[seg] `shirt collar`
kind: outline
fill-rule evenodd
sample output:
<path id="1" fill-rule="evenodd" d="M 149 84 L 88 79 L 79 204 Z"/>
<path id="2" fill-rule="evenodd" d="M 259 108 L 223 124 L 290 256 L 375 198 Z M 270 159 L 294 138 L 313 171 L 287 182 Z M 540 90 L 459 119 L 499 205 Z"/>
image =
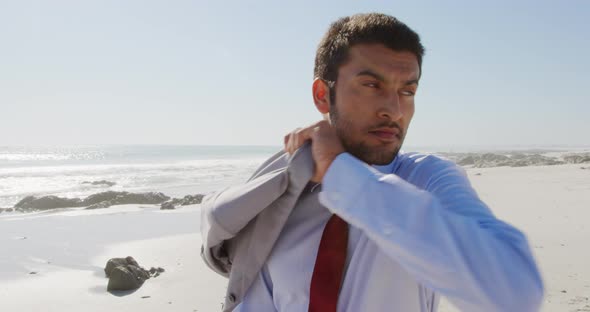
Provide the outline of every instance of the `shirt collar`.
<path id="1" fill-rule="evenodd" d="M 394 171 L 395 164 L 401 151 L 400 151 L 396 157 L 388 164 L 384 165 L 372 165 L 372 167 L 376 169 L 382 173 L 387 174 L 393 173 Z"/>

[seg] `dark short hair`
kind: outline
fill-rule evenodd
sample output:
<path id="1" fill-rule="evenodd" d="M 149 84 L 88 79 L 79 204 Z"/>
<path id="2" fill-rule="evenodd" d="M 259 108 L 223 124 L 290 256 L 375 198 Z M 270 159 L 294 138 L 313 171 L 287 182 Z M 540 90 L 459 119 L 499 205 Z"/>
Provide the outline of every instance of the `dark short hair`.
<path id="1" fill-rule="evenodd" d="M 340 18 L 332 24 L 322 39 L 318 47 L 316 54 L 314 70 L 314 78 L 320 78 L 329 82 L 336 82 L 339 67 L 346 63 L 348 59 L 349 50 L 353 45 L 360 44 L 381 44 L 395 51 L 405 51 L 413 53 L 417 58 L 421 74 L 422 58 L 424 54 L 424 48 L 420 41 L 419 35 L 395 17 L 379 13 L 370 13 L 366 14 L 358 14 Z"/>

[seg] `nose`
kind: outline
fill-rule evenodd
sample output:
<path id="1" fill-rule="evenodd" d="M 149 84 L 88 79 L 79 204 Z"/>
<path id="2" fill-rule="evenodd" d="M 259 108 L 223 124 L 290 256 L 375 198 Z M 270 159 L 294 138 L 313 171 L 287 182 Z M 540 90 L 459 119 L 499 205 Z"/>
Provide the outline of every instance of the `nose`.
<path id="1" fill-rule="evenodd" d="M 392 95 L 384 99 L 381 104 L 378 111 L 378 116 L 381 118 L 388 119 L 394 121 L 398 121 L 403 115 L 402 113 L 400 100 L 398 94 L 392 94 Z"/>

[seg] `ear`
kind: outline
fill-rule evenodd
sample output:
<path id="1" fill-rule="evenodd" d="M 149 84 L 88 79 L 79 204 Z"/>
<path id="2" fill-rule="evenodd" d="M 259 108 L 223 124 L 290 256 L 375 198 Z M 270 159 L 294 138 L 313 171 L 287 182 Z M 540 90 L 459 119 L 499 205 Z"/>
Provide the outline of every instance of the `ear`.
<path id="1" fill-rule="evenodd" d="M 319 78 L 315 78 L 312 88 L 313 98 L 316 107 L 319 112 L 324 115 L 330 113 L 330 90 L 328 86 L 325 81 Z"/>

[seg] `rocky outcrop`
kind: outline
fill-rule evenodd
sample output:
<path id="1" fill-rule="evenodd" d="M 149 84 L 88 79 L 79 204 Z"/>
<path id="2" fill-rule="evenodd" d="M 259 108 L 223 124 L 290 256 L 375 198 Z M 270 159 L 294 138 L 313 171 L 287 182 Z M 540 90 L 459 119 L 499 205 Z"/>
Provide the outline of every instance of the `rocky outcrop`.
<path id="1" fill-rule="evenodd" d="M 457 159 L 457 164 L 461 166 L 475 165 L 476 160 L 476 156 L 472 155 L 468 155 L 468 156 L 463 157 L 458 160 Z"/>
<path id="2" fill-rule="evenodd" d="M 112 186 L 116 185 L 116 183 L 111 181 L 103 180 L 99 180 L 101 181 L 85 181 L 81 183 L 83 184 L 98 185 L 111 187 Z"/>
<path id="3" fill-rule="evenodd" d="M 537 154 L 533 154 L 531 155 L 521 155 L 516 155 L 511 157 L 510 164 L 511 167 L 538 166 L 555 165 L 563 164 L 564 162 L 557 159 L 558 158 L 544 156 Z"/>
<path id="4" fill-rule="evenodd" d="M 199 204 L 201 203 L 204 196 L 205 195 L 199 194 L 195 195 L 187 195 L 182 198 L 173 198 L 172 200 L 165 202 L 161 204 L 161 208 L 162 210 L 166 210 L 175 209 L 176 206 L 184 206 L 188 205 Z"/>
<path id="5" fill-rule="evenodd" d="M 82 202 L 79 198 L 63 198 L 55 196 L 50 195 L 50 196 L 39 197 L 33 196 L 27 196 L 17 203 L 14 207 L 17 211 L 24 211 L 45 210 L 58 208 L 77 207 L 81 206 Z"/>
<path id="6" fill-rule="evenodd" d="M 107 291 L 121 291 L 137 289 L 142 286 L 147 279 L 158 276 L 166 270 L 160 267 L 156 268 L 152 267 L 149 271 L 140 266 L 134 258 L 130 256 L 124 258 L 113 258 L 108 260 L 104 270 L 106 275 L 109 279 L 107 287 Z"/>
<path id="7" fill-rule="evenodd" d="M 171 198 L 162 193 L 156 192 L 136 193 L 108 191 L 92 195 L 83 200 L 76 198 L 65 198 L 54 196 L 45 196 L 41 197 L 31 196 L 27 196 L 15 205 L 16 211 L 26 212 L 59 208 L 84 207 L 88 209 L 106 208 L 114 205 L 131 204 L 159 204 Z"/>
<path id="8" fill-rule="evenodd" d="M 89 206 L 85 209 L 91 209 L 106 208 L 114 205 L 133 204 L 159 204 L 170 199 L 171 198 L 160 192 L 137 193 L 121 192 L 109 191 L 92 195 L 85 199 L 82 206 Z"/>
<path id="9" fill-rule="evenodd" d="M 163 210 L 172 210 L 176 209 L 175 205 L 170 202 L 164 202 L 163 204 L 162 202 L 160 209 Z"/>
<path id="10" fill-rule="evenodd" d="M 163 193 L 157 192 L 135 193 L 111 191 L 107 191 L 88 196 L 83 200 L 76 198 L 64 198 L 51 195 L 39 197 L 35 196 L 27 196 L 20 201 L 14 206 L 16 211 L 23 212 L 28 212 L 61 208 L 86 207 L 86 209 L 94 209 L 107 208 L 114 205 L 135 204 L 151 205 L 162 204 L 160 209 L 175 209 L 176 206 L 183 206 L 196 204 L 200 204 L 204 196 L 203 194 L 191 195 L 187 195 L 182 198 L 171 198 Z M 0 212 L 6 211 L 11 212 L 12 208 L 0 209 Z"/>
<path id="11" fill-rule="evenodd" d="M 465 166 L 472 166 L 476 168 L 482 168 L 506 166 L 513 167 L 535 166 L 554 165 L 563 164 L 564 162 L 554 157 L 549 157 L 537 154 L 514 153 L 510 155 L 506 155 L 490 153 L 480 154 L 470 153 L 458 156 L 455 160 L 458 165 Z"/>
<path id="12" fill-rule="evenodd" d="M 575 154 L 565 155 L 563 158 L 566 163 L 573 164 L 589 163 L 590 161 L 590 154 L 588 153 L 584 153 L 586 154 Z"/>

